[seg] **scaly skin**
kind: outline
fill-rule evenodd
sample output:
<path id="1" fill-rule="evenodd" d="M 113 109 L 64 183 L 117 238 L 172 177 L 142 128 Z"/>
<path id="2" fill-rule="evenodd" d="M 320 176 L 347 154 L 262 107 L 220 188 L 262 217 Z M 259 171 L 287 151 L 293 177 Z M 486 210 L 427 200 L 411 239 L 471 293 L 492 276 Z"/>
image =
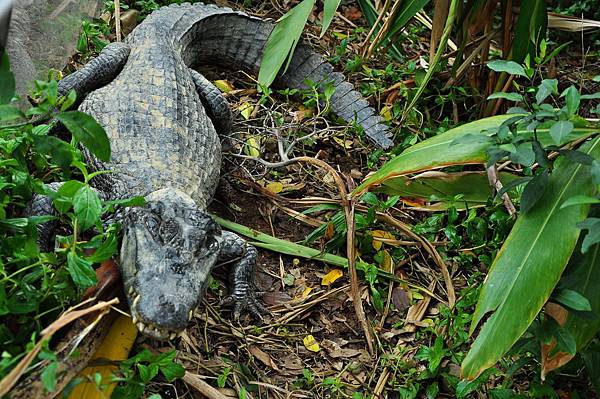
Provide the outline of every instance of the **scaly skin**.
<path id="1" fill-rule="evenodd" d="M 98 169 L 109 169 L 115 173 L 97 177 L 97 187 L 107 199 L 143 195 L 149 200 L 146 207 L 126 209 L 122 220 L 124 235 L 120 253 L 122 274 L 133 318 L 143 333 L 159 339 L 172 338 L 186 327 L 189 317 L 201 298 L 213 267 L 219 260 L 239 258 L 233 268 L 233 288 L 231 297 L 236 317 L 245 309 L 257 314 L 262 305 L 255 298 L 252 279 L 257 251 L 232 233 L 223 233 L 206 211 L 218 183 L 221 160 L 221 148 L 215 125 L 224 134 L 231 125 L 231 116 L 218 90 L 199 74 L 189 68 L 205 63 L 214 63 L 227 67 L 258 71 L 264 45 L 273 28 L 272 24 L 229 9 L 198 3 L 167 6 L 153 13 L 129 35 L 125 43 L 113 43 L 81 70 L 60 81 L 59 90 L 64 94 L 73 88 L 84 99 L 79 109 L 92 115 L 105 129 L 111 142 L 112 160 L 102 165 L 87 152 L 88 161 Z M 355 120 L 365 128 L 366 135 L 381 147 L 392 145 L 387 128 L 364 99 L 322 58 L 305 45 L 299 45 L 286 73 L 277 79 L 277 84 L 300 89 L 307 78 L 315 82 L 332 81 L 336 88 L 330 103 L 332 110 L 348 121 Z"/>

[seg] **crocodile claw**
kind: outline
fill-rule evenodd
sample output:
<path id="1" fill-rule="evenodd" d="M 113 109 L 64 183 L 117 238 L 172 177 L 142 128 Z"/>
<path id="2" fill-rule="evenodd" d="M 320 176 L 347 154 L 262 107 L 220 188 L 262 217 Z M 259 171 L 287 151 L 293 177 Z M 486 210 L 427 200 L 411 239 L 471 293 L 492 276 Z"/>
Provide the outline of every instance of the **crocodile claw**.
<path id="1" fill-rule="evenodd" d="M 228 306 L 233 305 L 233 312 L 234 320 L 238 322 L 242 314 L 251 314 L 259 320 L 264 321 L 264 314 L 270 314 L 270 312 L 261 302 L 258 298 L 254 290 L 247 289 L 242 292 L 236 292 L 236 291 L 219 302 L 220 305 Z"/>

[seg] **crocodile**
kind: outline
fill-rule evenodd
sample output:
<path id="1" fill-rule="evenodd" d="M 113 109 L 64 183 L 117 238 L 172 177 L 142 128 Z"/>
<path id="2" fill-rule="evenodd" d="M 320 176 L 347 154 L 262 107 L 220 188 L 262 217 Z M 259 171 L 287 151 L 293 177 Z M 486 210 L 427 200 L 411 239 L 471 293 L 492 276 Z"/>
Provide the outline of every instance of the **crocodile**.
<path id="1" fill-rule="evenodd" d="M 242 311 L 260 315 L 264 310 L 255 292 L 253 278 L 257 250 L 232 232 L 222 231 L 207 210 L 219 180 L 221 160 L 220 136 L 231 131 L 232 116 L 227 102 L 218 89 L 194 69 L 205 64 L 257 73 L 266 43 L 275 24 L 242 12 L 209 4 L 185 3 L 166 6 L 153 12 L 121 42 L 111 43 L 81 69 L 59 81 L 59 93 L 64 95 L 73 89 L 81 100 L 78 109 L 94 117 L 107 133 L 113 150 L 110 162 L 102 162 L 84 150 L 86 159 L 93 169 L 113 171 L 95 178 L 95 187 L 104 199 L 145 196 L 147 205 L 123 209 L 120 219 L 123 235 L 119 255 L 122 278 L 132 317 L 140 333 L 163 340 L 173 339 L 185 329 L 203 294 L 214 266 L 224 261 L 232 261 L 232 291 L 226 302 L 232 303 L 236 319 Z M 329 101 L 330 109 L 344 120 L 359 124 L 368 138 L 378 146 L 387 148 L 393 144 L 388 127 L 350 83 L 307 44 L 299 43 L 286 71 L 277 77 L 275 85 L 293 88 L 305 88 L 307 80 L 319 83 L 330 82 L 336 87 Z"/>

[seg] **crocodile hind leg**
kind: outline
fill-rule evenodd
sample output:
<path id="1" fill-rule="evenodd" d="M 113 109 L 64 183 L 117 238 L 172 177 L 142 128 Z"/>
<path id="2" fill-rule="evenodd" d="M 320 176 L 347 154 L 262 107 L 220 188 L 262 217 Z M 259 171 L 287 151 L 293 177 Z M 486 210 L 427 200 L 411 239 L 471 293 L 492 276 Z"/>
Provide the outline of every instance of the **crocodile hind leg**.
<path id="1" fill-rule="evenodd" d="M 228 135 L 231 131 L 233 119 L 229 106 L 229 104 L 218 88 L 214 86 L 211 82 L 198 72 L 192 69 L 189 69 L 198 94 L 202 103 L 218 134 L 224 136 Z"/>
<path id="2" fill-rule="evenodd" d="M 121 42 L 115 42 L 109 44 L 102 50 L 98 56 L 90 61 L 81 69 L 69 75 L 60 81 L 58 85 L 59 95 L 67 95 L 71 90 L 75 90 L 79 101 L 88 93 L 99 88 L 104 86 L 112 81 L 120 72 L 123 68 L 128 58 L 130 51 L 129 45 Z"/>
<path id="3" fill-rule="evenodd" d="M 262 320 L 262 314 L 269 312 L 257 298 L 254 280 L 254 269 L 256 262 L 257 252 L 255 248 L 238 235 L 230 232 L 224 231 L 221 237 L 221 249 L 219 257 L 219 261 L 224 262 L 231 261 L 235 261 L 230 277 L 232 289 L 231 294 L 222 301 L 224 305 L 233 304 L 234 318 L 237 321 L 243 311 L 247 311 Z"/>

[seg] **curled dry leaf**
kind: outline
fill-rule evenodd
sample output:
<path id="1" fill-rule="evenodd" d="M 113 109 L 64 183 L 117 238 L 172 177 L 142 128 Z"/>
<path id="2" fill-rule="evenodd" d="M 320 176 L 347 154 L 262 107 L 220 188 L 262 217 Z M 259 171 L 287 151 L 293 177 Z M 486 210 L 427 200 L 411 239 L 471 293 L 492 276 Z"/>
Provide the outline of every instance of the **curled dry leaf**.
<path id="1" fill-rule="evenodd" d="M 261 362 L 274 370 L 279 371 L 279 369 L 277 365 L 271 357 L 266 353 L 256 346 L 254 345 L 250 345 L 248 349 L 251 354 L 255 357 Z"/>

